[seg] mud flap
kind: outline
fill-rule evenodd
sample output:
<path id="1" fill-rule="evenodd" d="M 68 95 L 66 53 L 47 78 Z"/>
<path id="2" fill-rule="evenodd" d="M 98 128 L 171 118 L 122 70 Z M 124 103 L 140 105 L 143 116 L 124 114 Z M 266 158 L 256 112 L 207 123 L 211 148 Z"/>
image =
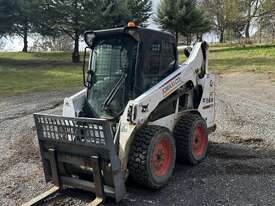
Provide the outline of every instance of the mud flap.
<path id="1" fill-rule="evenodd" d="M 90 205 L 97 205 L 103 202 L 106 196 L 110 196 L 116 199 L 116 203 L 121 200 L 126 192 L 124 180 L 119 159 L 116 152 L 110 123 L 106 120 L 102 119 L 74 118 L 40 114 L 34 114 L 35 121 L 40 149 L 44 169 L 45 177 L 47 182 L 52 181 L 56 189 L 51 191 L 55 192 L 66 186 L 87 190 L 96 194 L 96 198 Z M 65 165 L 72 165 L 83 170 L 90 174 L 91 180 L 83 179 L 76 173 L 67 172 Z M 43 194 L 36 198 L 30 201 L 28 205 L 33 205 L 41 201 L 50 194 L 46 192 L 47 195 Z M 109 177 L 104 178 L 105 175 Z M 105 181 L 107 179 L 112 181 Z M 39 201 L 34 201 L 36 199 Z"/>

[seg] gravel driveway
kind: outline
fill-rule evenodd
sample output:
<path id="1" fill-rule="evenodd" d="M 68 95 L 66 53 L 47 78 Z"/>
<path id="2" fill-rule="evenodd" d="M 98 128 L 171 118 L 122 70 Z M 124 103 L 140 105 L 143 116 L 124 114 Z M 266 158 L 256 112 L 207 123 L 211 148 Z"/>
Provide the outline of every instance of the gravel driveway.
<path id="1" fill-rule="evenodd" d="M 195 205 L 238 205 L 242 206 L 263 205 L 275 205 L 275 86 L 266 75 L 247 73 L 233 73 L 219 76 L 217 82 L 217 106 L 216 115 L 218 127 L 217 131 L 210 136 L 209 156 L 205 162 L 195 167 L 177 165 L 175 173 L 168 185 L 160 191 L 150 191 L 131 184 L 127 185 L 128 192 L 124 200 L 118 205 Z M 37 94 L 0 99 L 0 205 L 19 205 L 46 190 L 51 186 L 45 184 L 36 141 L 34 124 L 32 118 L 32 113 L 43 111 L 47 113 L 61 113 L 63 97 L 70 95 L 70 92 L 58 93 L 60 92 Z M 44 205 L 87 205 L 93 198 L 93 194 L 74 189 L 67 189 L 47 201 Z M 114 205 L 111 199 L 107 199 L 106 206 Z"/>

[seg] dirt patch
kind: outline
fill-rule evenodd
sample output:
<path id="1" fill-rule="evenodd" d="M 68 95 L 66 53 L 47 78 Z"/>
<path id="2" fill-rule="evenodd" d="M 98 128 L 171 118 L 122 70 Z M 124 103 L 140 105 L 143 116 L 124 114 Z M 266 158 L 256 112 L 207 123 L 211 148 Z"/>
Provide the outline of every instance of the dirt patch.
<path id="1" fill-rule="evenodd" d="M 13 154 L 8 158 L 2 160 L 0 164 L 0 174 L 4 172 L 9 169 L 11 165 L 14 165 L 18 163 L 28 163 L 29 161 L 33 162 L 33 161 L 37 162 L 40 161 L 39 151 L 38 147 L 34 144 L 34 138 L 36 134 L 36 132 L 35 127 L 31 128 L 31 132 L 27 135 L 22 136 L 22 138 L 17 141 L 10 147 L 9 146 L 9 150 L 13 151 Z"/>
<path id="2" fill-rule="evenodd" d="M 257 138 L 248 136 L 244 134 L 237 133 L 231 132 L 224 132 L 223 135 L 226 139 L 227 140 L 231 143 L 237 144 L 252 145 L 257 145 L 265 143 L 263 142 L 265 141 L 261 138 Z"/>

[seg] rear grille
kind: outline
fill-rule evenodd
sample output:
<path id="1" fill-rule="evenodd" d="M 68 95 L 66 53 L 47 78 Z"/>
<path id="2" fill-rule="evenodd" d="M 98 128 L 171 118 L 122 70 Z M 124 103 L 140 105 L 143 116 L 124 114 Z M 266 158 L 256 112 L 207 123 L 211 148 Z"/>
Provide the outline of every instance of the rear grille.
<path id="1" fill-rule="evenodd" d="M 106 120 L 100 120 L 81 118 L 68 118 L 56 116 L 41 115 L 35 114 L 35 120 L 38 133 L 38 138 L 41 139 L 58 140 L 56 141 L 69 142 L 90 144 L 97 145 L 104 145 L 106 144 L 104 127 L 106 126 Z"/>

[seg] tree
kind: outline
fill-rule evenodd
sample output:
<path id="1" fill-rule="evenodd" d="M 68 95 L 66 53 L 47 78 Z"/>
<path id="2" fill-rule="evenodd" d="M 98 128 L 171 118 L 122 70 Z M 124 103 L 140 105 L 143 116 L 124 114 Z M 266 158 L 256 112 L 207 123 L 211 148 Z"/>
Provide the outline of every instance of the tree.
<path id="1" fill-rule="evenodd" d="M 269 38 L 270 36 L 272 41 L 272 43 L 275 39 L 275 8 L 274 1 L 272 0 L 265 0 L 262 4 L 261 8 L 259 9 L 258 18 L 258 25 L 260 32 L 265 32 Z M 261 34 L 260 35 L 261 37 Z"/>
<path id="2" fill-rule="evenodd" d="M 138 24 L 139 26 L 144 27 L 148 26 L 148 21 L 152 14 L 152 1 L 150 0 L 126 0 L 127 7 L 130 13 L 132 20 Z"/>
<path id="3" fill-rule="evenodd" d="M 46 36 L 36 35 L 36 37 L 31 48 L 31 51 L 36 51 L 34 52 L 43 51 L 64 51 L 68 52 L 72 51 L 73 47 L 73 43 L 70 37 L 67 35 L 57 36 L 59 37 Z"/>
<path id="4" fill-rule="evenodd" d="M 33 26 L 35 21 L 39 21 L 36 14 L 36 9 L 40 3 L 40 1 L 38 0 L 0 0 L 0 23 L 1 21 L 0 30 L 0 35 L 3 34 L 16 35 L 20 36 L 23 40 L 24 46 L 22 51 L 27 53 L 28 49 L 28 34 L 33 31 Z"/>
<path id="5" fill-rule="evenodd" d="M 215 30 L 219 33 L 220 37 L 220 42 L 224 42 L 224 35 L 225 31 L 232 36 L 231 32 L 233 31 L 236 37 L 246 37 L 249 41 L 252 24 L 253 23 L 253 28 L 254 32 L 258 26 L 261 34 L 262 29 L 267 29 L 273 34 L 272 28 L 274 27 L 272 23 L 270 24 L 267 22 L 272 22 L 274 17 L 275 7 L 274 0 L 200 0 L 202 5 L 207 9 L 209 13 L 213 15 L 213 21 Z"/>
<path id="6" fill-rule="evenodd" d="M 80 36 L 82 35 L 85 30 L 98 29 L 105 28 L 110 26 L 115 27 L 121 26 L 123 24 L 124 26 L 129 17 L 124 1 L 120 0 L 115 1 L 113 0 L 44 0 L 44 4 L 41 8 L 42 17 L 44 20 L 44 24 L 41 24 L 39 29 L 41 34 L 46 35 L 56 36 L 64 34 L 68 35 L 74 42 L 74 50 L 72 55 L 72 59 L 74 63 L 80 62 L 79 43 Z"/>
<path id="7" fill-rule="evenodd" d="M 37 13 L 37 7 L 39 6 L 40 2 L 39 0 L 15 0 L 15 2 L 13 10 L 13 15 L 11 33 L 20 36 L 23 40 L 24 46 L 22 51 L 27 53 L 28 49 L 28 37 L 29 33 L 33 32 L 33 27 L 35 23 L 35 22 L 39 22 L 39 21 Z"/>
<path id="8" fill-rule="evenodd" d="M 210 31 L 211 29 L 211 20 L 208 16 L 206 12 L 201 8 L 196 8 L 190 15 L 188 19 L 181 24 L 181 27 L 180 34 L 189 38 L 187 38 L 187 43 L 189 44 L 191 43 L 193 34 L 194 34 L 197 36 L 197 40 L 203 41 L 202 40 L 202 35 L 205 33 Z"/>
<path id="9" fill-rule="evenodd" d="M 80 62 L 79 47 L 79 39 L 81 34 L 84 30 L 85 23 L 84 1 L 74 0 L 63 0 L 65 1 L 60 0 L 54 1 L 56 0 L 45 0 L 43 4 L 40 8 L 43 21 L 39 26 L 38 32 L 45 36 L 53 36 L 54 38 L 60 36 L 64 34 L 68 35 L 74 42 L 74 51 L 72 55 L 73 62 Z M 85 17 L 88 18 L 89 14 Z"/>
<path id="10" fill-rule="evenodd" d="M 12 27 L 14 19 L 14 13 L 15 1 L 9 0 L 11 1 L 4 0 L 0 0 L 0 36 L 7 35 L 5 34 L 10 34 L 12 30 Z"/>
<path id="11" fill-rule="evenodd" d="M 247 14 L 245 18 L 246 23 L 245 28 L 245 36 L 248 40 L 250 37 L 250 29 L 252 20 L 256 17 L 261 7 L 264 0 L 245 0 L 245 5 Z"/>
<path id="12" fill-rule="evenodd" d="M 98 25 L 97 29 L 107 29 L 111 28 L 124 27 L 128 22 L 131 18 L 131 15 L 126 3 L 125 0 L 97 0 L 102 3 L 100 4 L 102 5 L 100 10 L 98 11 L 97 12 L 98 20 L 96 21 Z M 89 25 L 89 20 L 88 23 L 88 29 L 96 29 L 94 23 L 90 24 Z M 103 22 L 101 21 L 104 20 Z"/>
<path id="13" fill-rule="evenodd" d="M 234 32 L 235 36 L 241 37 L 243 31 L 245 26 L 245 17 L 246 13 L 245 6 L 245 2 L 243 2 L 247 0 L 202 0 L 202 5 L 212 16 L 213 22 L 212 20 L 214 30 L 219 34 L 219 39 L 220 43 L 223 43 L 225 39 L 225 32 L 229 32 L 231 37 L 232 35 L 233 37 L 232 32 Z"/>
<path id="14" fill-rule="evenodd" d="M 0 38 L 0 50 L 1 50 L 5 47 L 6 43 L 4 39 L 2 38 Z"/>
<path id="15" fill-rule="evenodd" d="M 243 32 L 245 28 L 246 24 L 246 8 L 245 1 L 247 0 L 225 0 L 225 8 L 226 24 L 226 28 L 229 34 L 230 40 L 238 38 L 239 39 L 243 36 Z"/>
<path id="16" fill-rule="evenodd" d="M 169 31 L 174 33 L 176 37 L 177 42 L 179 34 L 183 34 L 185 36 L 189 37 L 193 34 L 203 33 L 210 30 L 210 20 L 202 10 L 198 8 L 197 2 L 194 0 L 162 0 L 159 6 L 157 11 L 157 15 L 155 20 L 161 27 L 161 28 Z"/>
<path id="17" fill-rule="evenodd" d="M 211 14 L 212 18 L 213 22 L 212 20 L 213 27 L 219 34 L 219 42 L 222 43 L 224 42 L 224 34 L 227 26 L 226 13 L 226 5 L 224 0 L 203 0 L 202 3 L 203 7 L 207 9 L 208 13 Z"/>

